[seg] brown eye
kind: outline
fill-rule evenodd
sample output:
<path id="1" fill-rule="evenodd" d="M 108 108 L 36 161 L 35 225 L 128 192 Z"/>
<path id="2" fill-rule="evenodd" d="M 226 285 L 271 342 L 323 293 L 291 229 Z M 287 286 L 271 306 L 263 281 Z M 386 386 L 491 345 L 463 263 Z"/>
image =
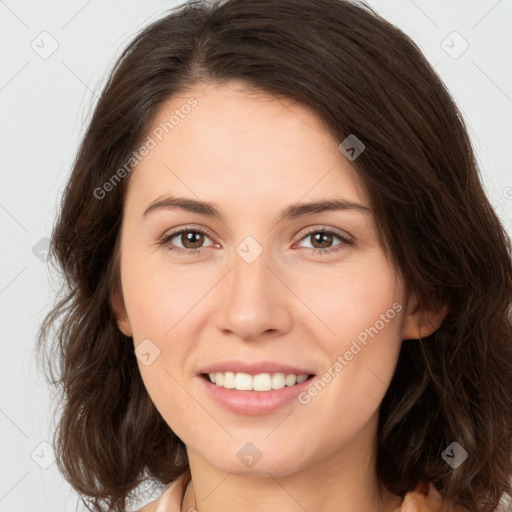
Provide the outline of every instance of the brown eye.
<path id="1" fill-rule="evenodd" d="M 195 231 L 184 231 L 179 235 L 181 242 L 185 248 L 193 249 L 201 247 L 204 242 L 205 234 Z"/>
<path id="2" fill-rule="evenodd" d="M 203 230 L 196 228 L 185 228 L 178 231 L 176 231 L 164 237 L 164 239 L 159 243 L 162 245 L 167 245 L 168 249 L 180 253 L 194 254 L 200 252 L 203 248 L 209 246 L 203 246 L 206 238 L 209 238 L 208 234 Z"/>
<path id="3" fill-rule="evenodd" d="M 308 236 L 311 236 L 312 243 L 315 248 L 322 248 L 324 249 L 329 247 L 333 242 L 333 236 L 334 235 L 323 232 L 319 232 Z"/>
<path id="4" fill-rule="evenodd" d="M 305 234 L 301 240 L 310 239 L 312 243 L 311 251 L 315 254 L 325 254 L 341 250 L 344 246 L 353 244 L 353 242 L 336 231 L 328 229 L 315 229 Z M 333 244 L 335 239 L 340 240 L 340 243 Z"/>

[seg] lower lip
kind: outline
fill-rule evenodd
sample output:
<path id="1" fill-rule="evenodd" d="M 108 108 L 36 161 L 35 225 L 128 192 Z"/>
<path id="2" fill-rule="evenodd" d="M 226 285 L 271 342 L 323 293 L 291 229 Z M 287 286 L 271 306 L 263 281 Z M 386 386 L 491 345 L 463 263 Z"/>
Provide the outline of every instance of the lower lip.
<path id="1" fill-rule="evenodd" d="M 242 391 L 234 389 L 228 389 L 211 383 L 209 379 L 203 376 L 199 376 L 209 396 L 218 403 L 232 412 L 237 414 L 253 416 L 269 414 L 277 410 L 294 399 L 309 386 L 314 378 L 314 376 L 299 384 L 269 391 Z"/>

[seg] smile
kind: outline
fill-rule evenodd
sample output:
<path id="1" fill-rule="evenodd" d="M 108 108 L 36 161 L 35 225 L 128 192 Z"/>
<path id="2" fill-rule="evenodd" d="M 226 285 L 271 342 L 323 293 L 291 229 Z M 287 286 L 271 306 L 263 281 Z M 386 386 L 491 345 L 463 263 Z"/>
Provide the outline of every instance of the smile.
<path id="1" fill-rule="evenodd" d="M 217 382 L 213 383 L 209 374 L 201 374 L 199 379 L 208 398 L 224 409 L 239 415 L 258 416 L 272 413 L 290 403 L 309 386 L 314 375 L 299 375 L 278 373 L 274 374 L 261 374 L 253 375 L 229 372 L 216 372 L 213 377 Z M 231 388 L 225 387 L 224 378 L 227 378 L 227 385 L 236 384 Z M 272 383 L 280 387 L 272 389 Z M 268 390 L 261 391 L 257 389 L 264 387 Z M 295 405 L 301 405 L 298 400 Z M 270 383 L 271 389 L 267 389 Z"/>

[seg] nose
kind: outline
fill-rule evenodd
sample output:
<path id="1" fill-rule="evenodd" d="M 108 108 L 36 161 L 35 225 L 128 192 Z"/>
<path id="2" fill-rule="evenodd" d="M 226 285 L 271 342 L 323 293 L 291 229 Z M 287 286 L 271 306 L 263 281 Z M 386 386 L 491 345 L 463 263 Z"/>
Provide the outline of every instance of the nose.
<path id="1" fill-rule="evenodd" d="M 272 262 L 265 251 L 255 261 L 249 262 L 235 252 L 232 267 L 218 285 L 219 289 L 216 295 L 215 310 L 216 327 L 225 333 L 231 333 L 244 340 L 254 340 L 271 335 L 277 336 L 289 330 L 292 324 L 292 300 L 293 294 L 286 285 L 286 277 L 275 270 Z"/>

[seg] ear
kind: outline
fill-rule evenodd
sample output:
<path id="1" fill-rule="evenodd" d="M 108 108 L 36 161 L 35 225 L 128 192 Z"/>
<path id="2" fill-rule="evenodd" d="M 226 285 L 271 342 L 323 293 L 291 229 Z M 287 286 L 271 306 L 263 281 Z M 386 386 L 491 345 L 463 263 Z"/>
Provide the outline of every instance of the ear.
<path id="1" fill-rule="evenodd" d="M 434 310 L 420 311 L 417 298 L 415 294 L 411 294 L 409 298 L 403 328 L 402 339 L 418 339 L 427 337 L 438 329 L 441 325 L 449 309 L 446 304 Z"/>
<path id="2" fill-rule="evenodd" d="M 132 337 L 133 333 L 128 318 L 122 294 L 117 290 L 112 293 L 111 299 L 111 303 L 114 314 L 116 318 L 117 323 L 120 330 L 124 335 L 128 337 Z"/>

